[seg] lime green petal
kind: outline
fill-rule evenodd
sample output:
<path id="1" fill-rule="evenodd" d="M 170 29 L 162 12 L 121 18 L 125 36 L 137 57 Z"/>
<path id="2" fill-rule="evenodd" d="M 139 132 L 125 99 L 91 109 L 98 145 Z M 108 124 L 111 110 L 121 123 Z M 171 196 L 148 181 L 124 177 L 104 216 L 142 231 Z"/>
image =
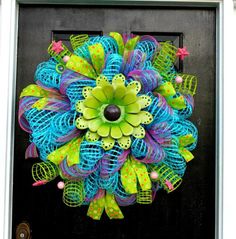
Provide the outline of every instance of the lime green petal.
<path id="1" fill-rule="evenodd" d="M 129 83 L 127 87 L 128 91 L 131 91 L 137 94 L 138 94 L 141 89 L 141 85 L 140 82 L 136 81 L 133 81 Z"/>
<path id="2" fill-rule="evenodd" d="M 77 128 L 80 129 L 84 129 L 88 128 L 88 121 L 83 117 L 81 116 L 77 118 L 75 123 Z"/>
<path id="3" fill-rule="evenodd" d="M 106 103 L 107 101 L 106 95 L 104 93 L 102 89 L 102 87 L 95 87 L 94 89 L 93 87 L 92 94 L 95 98 L 103 103 Z"/>
<path id="4" fill-rule="evenodd" d="M 98 111 L 94 109 L 89 108 L 85 108 L 83 112 L 83 115 L 85 119 L 92 119 L 98 117 Z"/>
<path id="5" fill-rule="evenodd" d="M 118 74 L 114 76 L 112 80 L 112 85 L 115 87 L 119 85 L 124 85 L 125 83 L 125 76 L 122 74 Z"/>
<path id="6" fill-rule="evenodd" d="M 104 87 L 102 86 L 109 85 L 110 84 L 106 76 L 105 76 L 101 74 L 101 75 L 98 76 L 96 80 L 96 85 L 99 86 Z"/>
<path id="7" fill-rule="evenodd" d="M 101 125 L 98 129 L 97 133 L 102 137 L 107 137 L 109 135 L 110 131 L 110 125 L 105 123 Z"/>
<path id="8" fill-rule="evenodd" d="M 130 104 L 129 105 L 125 107 L 125 111 L 128 113 L 139 113 L 141 109 L 141 107 L 139 103 L 137 102 Z"/>
<path id="9" fill-rule="evenodd" d="M 138 127 L 134 127 L 133 134 L 132 135 L 137 138 L 144 138 L 145 136 L 145 130 L 140 124 Z"/>
<path id="10" fill-rule="evenodd" d="M 77 112 L 78 112 L 82 113 L 85 108 L 84 105 L 84 100 L 79 100 L 78 102 L 77 100 L 75 107 Z"/>
<path id="11" fill-rule="evenodd" d="M 102 89 L 107 99 L 110 100 L 113 98 L 114 90 L 113 86 L 111 85 L 105 85 L 107 86 L 103 86 Z"/>
<path id="12" fill-rule="evenodd" d="M 141 120 L 140 118 L 139 115 L 135 114 L 126 114 L 125 119 L 126 121 L 135 127 L 137 127 L 139 124 L 140 126 Z"/>
<path id="13" fill-rule="evenodd" d="M 123 134 L 123 135 L 127 136 L 132 134 L 133 132 L 133 126 L 132 126 L 128 123 L 126 121 L 122 121 L 119 125 L 119 127 L 120 127 Z"/>
<path id="14" fill-rule="evenodd" d="M 138 102 L 140 105 L 142 109 L 148 107 L 151 103 L 152 101 L 150 97 L 146 95 L 142 95 L 138 97 Z"/>
<path id="15" fill-rule="evenodd" d="M 125 96 L 126 92 L 127 91 L 125 86 L 124 85 L 120 85 L 116 87 L 115 90 L 114 94 L 114 98 L 119 100 L 120 99 L 121 99 Z"/>
<path id="16" fill-rule="evenodd" d="M 102 138 L 102 146 L 104 150 L 111 150 L 109 149 L 113 148 L 114 144 L 115 144 L 115 140 L 113 138 L 109 137 L 104 137 L 106 138 Z"/>
<path id="17" fill-rule="evenodd" d="M 96 133 L 89 131 L 88 130 L 85 136 L 86 140 L 90 142 L 94 142 L 98 140 L 99 140 L 100 136 Z"/>
<path id="18" fill-rule="evenodd" d="M 111 133 L 110 134 L 112 138 L 118 139 L 122 137 L 122 132 L 119 126 L 117 125 L 115 125 L 111 127 Z"/>
<path id="19" fill-rule="evenodd" d="M 96 98 L 91 95 L 89 96 L 84 100 L 84 104 L 86 107 L 95 109 L 99 108 L 102 104 L 101 102 L 96 99 Z"/>
<path id="20" fill-rule="evenodd" d="M 132 92 L 128 92 L 123 98 L 122 100 L 124 105 L 132 104 L 132 103 L 136 102 L 138 98 L 137 98 L 136 94 Z"/>
<path id="21" fill-rule="evenodd" d="M 88 128 L 91 130 L 89 131 L 96 132 L 101 125 L 102 124 L 102 120 L 98 117 L 97 118 L 90 120 L 89 120 L 88 124 Z"/>
<path id="22" fill-rule="evenodd" d="M 138 113 L 138 118 L 140 119 L 142 124 L 149 124 L 153 121 L 153 117 L 152 114 L 146 111 L 140 111 L 142 112 Z"/>
<path id="23" fill-rule="evenodd" d="M 128 136 L 124 136 L 119 139 L 118 140 L 118 144 L 119 144 L 121 148 L 126 149 L 130 148 L 131 144 L 131 138 Z"/>
<path id="24" fill-rule="evenodd" d="M 93 88 L 89 86 L 87 86 L 83 88 L 82 93 L 83 97 L 86 98 L 91 95 L 91 92 Z"/>

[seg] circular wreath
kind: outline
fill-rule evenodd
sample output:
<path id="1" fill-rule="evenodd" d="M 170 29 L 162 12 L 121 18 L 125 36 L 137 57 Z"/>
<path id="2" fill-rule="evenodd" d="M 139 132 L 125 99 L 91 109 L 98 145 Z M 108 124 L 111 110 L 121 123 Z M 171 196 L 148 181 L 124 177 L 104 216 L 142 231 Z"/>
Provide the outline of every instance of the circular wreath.
<path id="1" fill-rule="evenodd" d="M 47 183 L 57 177 L 61 177 L 57 185 L 59 189 L 63 189 L 63 201 L 67 206 L 76 207 L 82 205 L 89 205 L 87 215 L 96 220 L 100 219 L 104 209 L 110 219 L 122 219 L 123 215 L 119 207 L 136 203 L 149 204 L 153 202 L 157 191 L 162 188 L 169 192 L 175 190 L 181 183 L 186 167 L 186 163 L 193 159 L 191 151 L 195 148 L 197 141 L 197 128 L 187 119 L 191 116 L 193 108 L 193 96 L 196 92 L 197 80 L 195 76 L 176 72 L 174 64 L 177 59 L 182 60 L 189 54 L 185 48 L 177 48 L 169 42 L 158 43 L 154 37 L 148 36 L 122 35 L 116 32 L 112 32 L 106 36 L 97 36 L 79 35 L 70 37 L 73 53 L 60 41 L 51 43 L 48 49 L 51 59 L 38 65 L 35 75 L 35 84 L 31 84 L 23 90 L 20 96 L 19 113 L 19 125 L 30 134 L 30 144 L 26 151 L 26 158 L 40 157 L 43 162 L 34 164 L 32 168 L 33 186 L 39 186 Z"/>

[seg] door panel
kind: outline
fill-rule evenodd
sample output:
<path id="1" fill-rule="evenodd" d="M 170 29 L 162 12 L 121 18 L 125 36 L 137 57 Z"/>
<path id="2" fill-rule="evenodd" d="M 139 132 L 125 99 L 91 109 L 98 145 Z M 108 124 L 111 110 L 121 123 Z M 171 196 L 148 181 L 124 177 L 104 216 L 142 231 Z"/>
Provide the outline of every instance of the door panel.
<path id="1" fill-rule="evenodd" d="M 154 236 L 159 238 L 192 239 L 208 238 L 206 239 L 214 239 L 215 197 L 215 64 L 215 9 L 167 8 L 158 8 L 90 7 L 57 7 L 25 6 L 20 6 L 19 25 L 17 80 L 16 92 L 17 100 L 22 89 L 33 82 L 36 65 L 48 58 L 46 50 L 52 39 L 59 39 L 66 40 L 71 33 L 87 33 L 93 35 L 100 35 L 115 31 L 123 33 L 136 33 L 143 34 L 147 33 L 155 36 L 160 41 L 169 40 L 178 47 L 186 46 L 191 56 L 185 59 L 184 64 L 180 61 L 176 67 L 191 74 L 197 75 L 199 81 L 197 94 L 195 98 L 195 109 L 191 120 L 197 125 L 199 132 L 199 143 L 194 153 L 195 159 L 189 163 L 182 185 L 175 191 L 170 194 L 160 190 L 153 204 L 149 205 L 137 205 L 121 208 L 126 219 L 119 221 L 112 221 L 104 216 L 101 221 L 95 222 L 86 216 L 87 206 L 76 208 L 69 208 L 62 203 L 62 192 L 56 188 L 57 180 L 40 188 L 32 188 L 31 168 L 33 164 L 40 160 L 24 160 L 25 149 L 28 145 L 28 135 L 20 129 L 16 122 L 15 129 L 15 146 L 13 200 L 13 238 L 15 238 L 16 227 L 20 223 L 26 221 L 31 229 L 33 239 L 62 238 L 72 239 L 77 238 L 91 239 L 96 238 L 150 238 Z M 16 113 L 19 108 L 17 103 Z"/>

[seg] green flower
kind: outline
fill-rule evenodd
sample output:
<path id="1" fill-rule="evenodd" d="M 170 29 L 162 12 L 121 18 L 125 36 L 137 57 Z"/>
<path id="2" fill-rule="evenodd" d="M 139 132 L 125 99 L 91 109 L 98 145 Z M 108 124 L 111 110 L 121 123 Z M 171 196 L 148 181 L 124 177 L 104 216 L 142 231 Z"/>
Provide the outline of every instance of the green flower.
<path id="1" fill-rule="evenodd" d="M 152 115 L 148 112 L 141 109 L 145 108 L 151 104 L 151 97 L 144 95 L 137 95 L 141 89 L 141 84 L 137 81 L 132 81 L 125 87 L 125 76 L 121 74 L 116 74 L 112 80 L 112 84 L 110 84 L 108 80 L 104 75 L 100 75 L 96 80 L 96 87 L 83 87 L 83 95 L 85 99 L 77 102 L 76 106 L 76 110 L 82 114 L 76 121 L 77 128 L 82 129 L 88 129 L 85 136 L 87 141 L 98 141 L 101 137 L 102 146 L 106 151 L 113 147 L 116 139 L 120 147 L 126 149 L 130 148 L 131 143 L 131 135 L 137 138 L 145 138 L 145 130 L 141 124 L 150 124 L 153 119 Z"/>

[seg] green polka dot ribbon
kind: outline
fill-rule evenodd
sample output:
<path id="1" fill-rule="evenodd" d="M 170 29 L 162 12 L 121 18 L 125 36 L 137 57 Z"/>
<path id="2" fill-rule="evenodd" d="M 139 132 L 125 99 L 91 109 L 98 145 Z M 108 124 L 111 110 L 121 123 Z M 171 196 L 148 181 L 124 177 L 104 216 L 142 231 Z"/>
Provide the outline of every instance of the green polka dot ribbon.
<path id="1" fill-rule="evenodd" d="M 66 158 L 67 160 L 68 166 L 71 166 L 79 163 L 79 159 L 80 145 L 82 141 L 82 138 L 75 138 L 68 143 L 54 151 L 47 156 L 47 159 L 54 163 L 58 165 L 59 164 Z"/>
<path id="2" fill-rule="evenodd" d="M 184 147 L 187 146 L 195 142 L 195 140 L 192 134 L 187 134 L 189 135 L 186 135 L 179 137 L 179 153 L 183 156 L 186 161 L 187 162 L 191 161 L 194 157 L 192 153 Z"/>
<path id="3" fill-rule="evenodd" d="M 110 34 L 109 34 L 116 42 L 118 46 L 118 51 L 120 55 L 123 55 L 124 51 L 124 44 L 123 40 L 122 35 L 116 32 L 110 32 Z"/>
<path id="4" fill-rule="evenodd" d="M 22 94 L 21 92 L 20 98 L 27 96 L 40 97 L 47 97 L 49 96 L 49 92 L 46 90 L 37 85 L 33 84 L 30 85 L 23 89 Z"/>
<path id="5" fill-rule="evenodd" d="M 134 194 L 138 192 L 138 183 L 142 190 L 147 190 L 151 189 L 151 183 L 146 166 L 142 163 L 135 160 L 130 156 L 129 155 L 126 161 L 121 169 L 121 181 L 124 188 L 127 193 Z"/>
<path id="6" fill-rule="evenodd" d="M 93 79 L 96 79 L 97 75 L 92 65 L 91 65 L 83 58 L 79 56 L 73 55 L 72 55 L 66 64 L 66 67 L 71 70 L 77 72 L 82 75 L 86 76 Z"/>
<path id="7" fill-rule="evenodd" d="M 124 217 L 115 199 L 114 195 L 107 192 L 106 193 L 106 194 L 100 198 L 92 201 L 89 206 L 89 208 L 87 214 L 87 215 L 95 220 L 100 220 L 101 217 L 104 210 L 104 208 L 106 213 L 110 219 L 123 219 Z"/>
<path id="8" fill-rule="evenodd" d="M 45 108 L 45 107 L 48 103 L 48 101 L 49 99 L 45 97 L 43 98 L 42 98 L 35 102 L 32 106 L 32 108 L 36 108 L 37 110 L 41 110 Z"/>
<path id="9" fill-rule="evenodd" d="M 105 52 L 103 47 L 101 43 L 97 43 L 88 47 L 93 66 L 96 71 L 96 72 L 98 76 L 101 72 L 104 65 L 105 59 Z"/>
<path id="10" fill-rule="evenodd" d="M 183 96 L 177 96 L 176 98 L 176 93 L 175 89 L 172 84 L 171 82 L 166 82 L 164 83 L 158 87 L 155 91 L 165 97 L 165 98 L 170 106 L 178 110 L 186 108 L 186 104 Z"/>

